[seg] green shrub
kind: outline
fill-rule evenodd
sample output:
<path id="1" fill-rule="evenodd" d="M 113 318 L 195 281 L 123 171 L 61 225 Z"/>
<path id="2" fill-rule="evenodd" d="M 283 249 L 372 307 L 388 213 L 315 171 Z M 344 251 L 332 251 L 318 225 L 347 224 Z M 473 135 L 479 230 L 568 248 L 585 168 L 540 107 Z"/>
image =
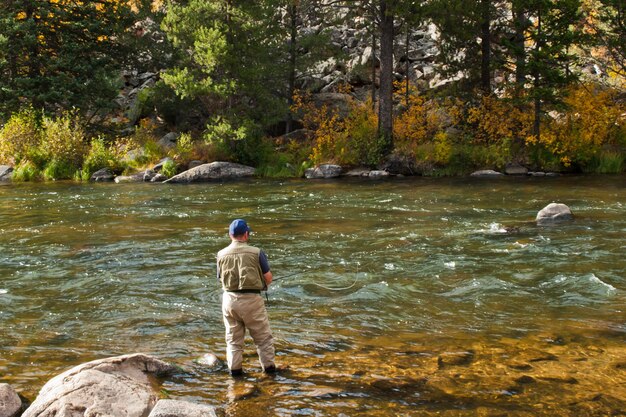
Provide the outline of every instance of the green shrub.
<path id="1" fill-rule="evenodd" d="M 0 162 L 5 163 L 14 163 L 19 165 L 20 161 L 27 156 L 27 153 L 33 149 L 37 148 L 41 140 L 40 130 L 37 115 L 32 109 L 27 109 L 13 115 L 0 131 Z"/>
<path id="2" fill-rule="evenodd" d="M 583 171 L 587 173 L 608 174 L 618 174 L 623 173 L 626 167 L 624 163 L 626 156 L 623 152 L 606 150 L 600 152 L 592 157 L 588 164 L 583 167 Z"/>
<path id="3" fill-rule="evenodd" d="M 42 142 L 49 161 L 56 161 L 55 164 L 59 164 L 77 169 L 81 166 L 88 150 L 85 138 L 85 132 L 80 123 L 77 113 L 73 112 L 68 112 L 55 119 L 47 117 L 43 118 L 43 135 Z"/>
<path id="4" fill-rule="evenodd" d="M 104 168 L 108 168 L 115 172 L 122 172 L 124 167 L 119 157 L 113 147 L 106 145 L 103 138 L 99 137 L 92 140 L 91 145 L 83 164 L 81 174 L 80 176 L 82 180 L 88 180 L 94 172 Z"/>
<path id="5" fill-rule="evenodd" d="M 22 160 L 15 169 L 12 176 L 12 181 L 18 182 L 35 181 L 41 179 L 41 172 L 34 163 L 28 160 Z"/>
<path id="6" fill-rule="evenodd" d="M 161 173 L 169 178 L 177 174 L 178 167 L 176 163 L 175 162 L 171 160 L 167 160 L 163 165 L 161 171 Z"/>
<path id="7" fill-rule="evenodd" d="M 45 180 L 53 180 L 72 179 L 75 177 L 78 170 L 71 162 L 62 160 L 62 161 L 57 160 L 53 159 L 48 163 L 43 171 L 43 176 Z"/>

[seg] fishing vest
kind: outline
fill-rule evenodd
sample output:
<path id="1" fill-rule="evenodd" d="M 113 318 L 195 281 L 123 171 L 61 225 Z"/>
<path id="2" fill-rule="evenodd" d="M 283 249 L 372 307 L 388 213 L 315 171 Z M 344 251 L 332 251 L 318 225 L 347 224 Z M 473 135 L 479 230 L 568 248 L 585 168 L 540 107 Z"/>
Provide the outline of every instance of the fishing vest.
<path id="1" fill-rule="evenodd" d="M 222 286 L 225 291 L 260 290 L 266 289 L 266 285 L 261 268 L 259 260 L 260 249 L 255 247 L 250 246 L 244 242 L 233 242 L 231 245 L 218 252 L 217 259 L 217 264 L 219 268 Z"/>

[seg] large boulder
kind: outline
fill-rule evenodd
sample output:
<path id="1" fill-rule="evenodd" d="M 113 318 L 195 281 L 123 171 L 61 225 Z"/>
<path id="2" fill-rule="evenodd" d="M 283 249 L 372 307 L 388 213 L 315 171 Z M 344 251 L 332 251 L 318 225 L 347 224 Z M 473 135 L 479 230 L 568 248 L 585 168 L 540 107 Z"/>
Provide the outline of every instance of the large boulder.
<path id="1" fill-rule="evenodd" d="M 548 225 L 573 220 L 573 216 L 571 210 L 567 205 L 560 203 L 551 203 L 539 211 L 536 217 L 536 221 L 538 225 Z"/>
<path id="2" fill-rule="evenodd" d="M 8 384 L 4 383 L 0 383 L 0 417 L 16 417 L 21 410 L 22 406 L 22 402 L 19 396 L 12 387 Z"/>
<path id="3" fill-rule="evenodd" d="M 175 371 L 174 366 L 147 355 L 139 353 L 92 361 L 75 367 L 53 378 L 44 385 L 36 399 L 23 415 L 23 417 L 60 417 L 109 416 L 142 417 L 147 416 L 159 399 L 152 376 L 169 374 Z"/>
<path id="4" fill-rule="evenodd" d="M 255 175 L 255 168 L 239 164 L 226 162 L 218 161 L 201 165 L 183 172 L 168 179 L 165 183 L 186 183 L 203 182 L 215 180 L 241 178 L 246 177 L 250 177 Z"/>
<path id="5" fill-rule="evenodd" d="M 6 181 L 10 180 L 12 175 L 13 169 L 13 167 L 6 165 L 0 165 L 0 181 Z"/>
<path id="6" fill-rule="evenodd" d="M 329 164 L 324 164 L 311 168 L 310 168 L 305 171 L 305 177 L 308 179 L 322 179 L 335 178 L 340 176 L 343 170 L 341 166 L 337 165 Z"/>
<path id="7" fill-rule="evenodd" d="M 505 167 L 505 174 L 510 175 L 527 175 L 529 170 L 525 167 L 517 163 L 511 162 L 513 163 L 507 163 Z"/>
<path id="8" fill-rule="evenodd" d="M 156 405 L 148 417 L 218 417 L 213 406 L 198 404 L 185 401 L 162 399 Z"/>

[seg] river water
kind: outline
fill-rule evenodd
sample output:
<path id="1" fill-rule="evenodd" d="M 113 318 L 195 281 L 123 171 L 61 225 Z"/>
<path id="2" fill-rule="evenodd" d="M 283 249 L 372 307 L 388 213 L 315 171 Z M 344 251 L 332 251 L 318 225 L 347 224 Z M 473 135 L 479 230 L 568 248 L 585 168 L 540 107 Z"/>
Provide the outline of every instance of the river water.
<path id="1" fill-rule="evenodd" d="M 7 382 L 31 400 L 47 380 L 74 365 L 103 357 L 136 352 L 146 352 L 182 367 L 181 373 L 162 382 L 162 396 L 214 405 L 226 416 L 323 416 L 626 415 L 626 176 L 589 177 L 473 179 L 406 178 L 387 181 L 273 181 L 261 180 L 180 186 L 144 184 L 17 184 L 0 186 L 0 382 Z M 220 307 L 221 292 L 215 276 L 215 253 L 228 244 L 227 226 L 236 216 L 246 218 L 254 230 L 252 243 L 266 250 L 276 279 L 269 292 L 268 308 L 280 364 L 291 367 L 273 378 L 261 373 L 250 338 L 247 342 L 244 379 L 232 380 L 224 369 L 211 371 L 196 362 L 207 351 L 225 357 Z M 534 225 L 535 213 L 552 201 L 568 204 L 576 220 L 553 228 Z"/>

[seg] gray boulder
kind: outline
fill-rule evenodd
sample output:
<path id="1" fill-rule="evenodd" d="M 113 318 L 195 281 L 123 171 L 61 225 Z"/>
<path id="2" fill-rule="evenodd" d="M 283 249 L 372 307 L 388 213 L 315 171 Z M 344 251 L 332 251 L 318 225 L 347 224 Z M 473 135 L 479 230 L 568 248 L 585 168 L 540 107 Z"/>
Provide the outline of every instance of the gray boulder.
<path id="1" fill-rule="evenodd" d="M 390 175 L 388 171 L 382 170 L 373 170 L 368 174 L 369 178 L 377 179 L 378 178 L 384 178 L 389 176 Z"/>
<path id="2" fill-rule="evenodd" d="M 207 353 L 200 357 L 197 361 L 197 363 L 201 365 L 210 369 L 219 369 L 223 366 L 223 362 L 214 354 L 212 353 Z"/>
<path id="3" fill-rule="evenodd" d="M 204 164 L 188 170 L 172 177 L 164 183 L 186 183 L 203 182 L 217 180 L 250 177 L 255 175 L 255 168 L 235 163 L 217 161 L 215 162 Z"/>
<path id="4" fill-rule="evenodd" d="M 150 180 L 150 182 L 163 182 L 167 180 L 169 178 L 165 175 L 160 173 L 155 174 Z"/>
<path id="5" fill-rule="evenodd" d="M 539 211 L 536 217 L 536 221 L 538 225 L 548 225 L 573 220 L 573 216 L 571 210 L 567 205 L 559 203 L 551 203 Z"/>
<path id="6" fill-rule="evenodd" d="M 165 148 L 171 148 L 175 147 L 179 136 L 179 134 L 175 132 L 170 132 L 165 135 L 159 140 L 158 144 Z"/>
<path id="7" fill-rule="evenodd" d="M 97 182 L 103 182 L 114 181 L 115 175 L 109 168 L 103 168 L 93 173 L 90 178 L 90 181 Z"/>
<path id="8" fill-rule="evenodd" d="M 476 171 L 471 174 L 472 177 L 499 177 L 505 175 L 501 173 L 493 170 L 478 170 L 480 171 Z"/>
<path id="9" fill-rule="evenodd" d="M 527 175 L 529 170 L 525 167 L 517 163 L 507 163 L 505 167 L 505 174 L 510 175 Z"/>
<path id="10" fill-rule="evenodd" d="M 53 378 L 44 385 L 37 398 L 22 416 L 25 417 L 60 417 L 109 416 L 142 417 L 147 416 L 159 399 L 151 376 L 174 373 L 175 368 L 169 364 L 147 355 L 139 353 L 97 360 L 77 366 Z"/>
<path id="11" fill-rule="evenodd" d="M 6 165 L 0 165 L 0 181 L 9 181 L 11 178 L 13 170 L 13 167 Z"/>
<path id="12" fill-rule="evenodd" d="M 16 417 L 21 410 L 22 406 L 22 402 L 18 395 L 12 387 L 8 384 L 4 383 L 0 383 L 0 417 Z"/>
<path id="13" fill-rule="evenodd" d="M 143 172 L 137 174 L 126 176 L 116 176 L 114 179 L 115 183 L 132 183 L 143 182 L 145 173 Z"/>
<path id="14" fill-rule="evenodd" d="M 340 176 L 342 172 L 342 167 L 338 165 L 328 164 L 324 164 L 311 168 L 310 168 L 305 171 L 305 177 L 308 179 L 322 179 L 335 178 Z"/>
<path id="15" fill-rule="evenodd" d="M 156 405 L 148 417 L 217 417 L 214 407 L 207 405 L 197 404 L 185 401 L 163 399 L 158 401 Z"/>

